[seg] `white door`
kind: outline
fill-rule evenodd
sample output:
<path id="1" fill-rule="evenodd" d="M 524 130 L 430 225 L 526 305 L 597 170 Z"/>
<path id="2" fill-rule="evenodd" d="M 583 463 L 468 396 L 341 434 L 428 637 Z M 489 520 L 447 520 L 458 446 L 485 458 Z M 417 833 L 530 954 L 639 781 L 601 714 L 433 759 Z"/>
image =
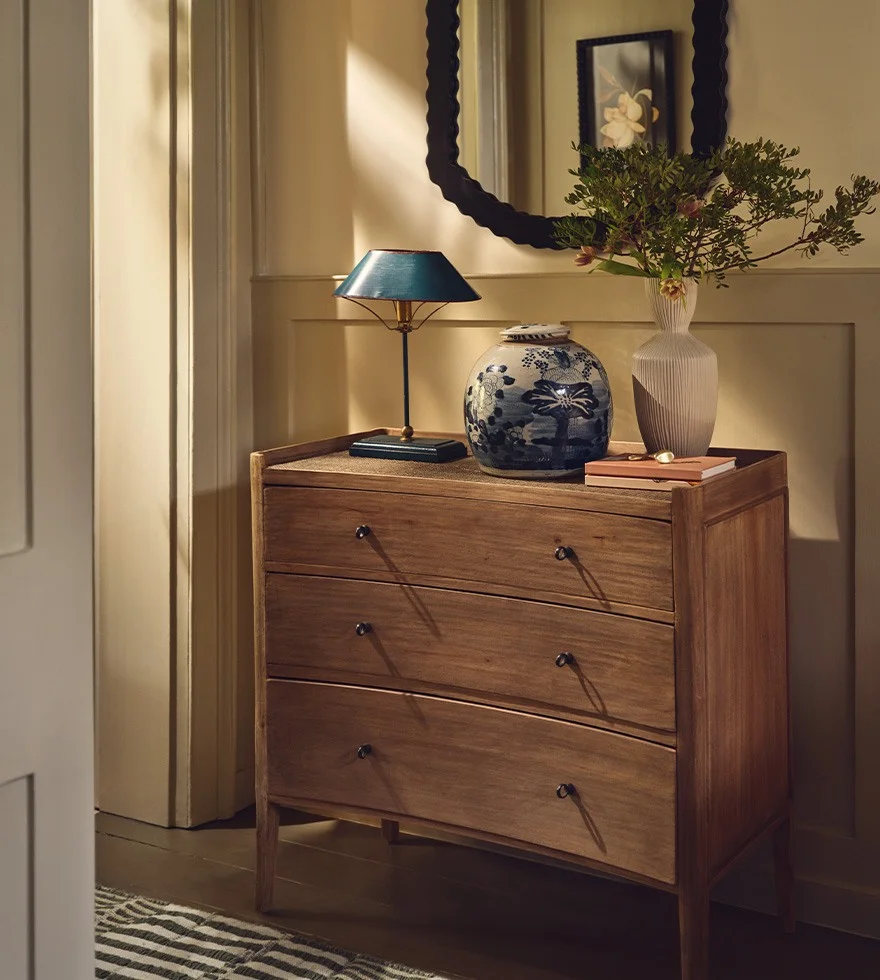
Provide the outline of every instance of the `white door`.
<path id="1" fill-rule="evenodd" d="M 92 432 L 90 295 L 89 56 L 90 0 L 0 0 L 0 978 L 6 980 L 84 980 L 93 975 L 92 572 Z"/>

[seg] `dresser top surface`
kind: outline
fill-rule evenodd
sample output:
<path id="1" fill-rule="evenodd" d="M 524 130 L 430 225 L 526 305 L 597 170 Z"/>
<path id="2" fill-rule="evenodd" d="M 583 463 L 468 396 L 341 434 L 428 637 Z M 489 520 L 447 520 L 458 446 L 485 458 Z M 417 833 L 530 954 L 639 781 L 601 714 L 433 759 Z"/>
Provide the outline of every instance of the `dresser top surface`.
<path id="1" fill-rule="evenodd" d="M 586 488 L 583 476 L 575 476 L 556 478 L 516 480 L 485 474 L 471 456 L 458 460 L 437 464 L 431 463 L 350 456 L 347 451 L 339 451 L 327 455 L 313 456 L 272 465 L 267 469 L 279 472 L 304 472 L 378 476 L 387 478 L 421 480 L 429 479 L 497 487 L 499 483 L 514 483 L 546 492 L 560 491 L 618 493 L 647 499 L 656 497 L 658 491 L 610 488 Z"/>
<path id="2" fill-rule="evenodd" d="M 582 476 L 536 479 L 501 478 L 484 473 L 472 457 L 443 463 L 429 463 L 351 456 L 347 448 L 357 437 L 350 436 L 253 454 L 260 482 L 267 484 L 337 488 L 466 497 L 515 502 L 538 506 L 594 510 L 671 521 L 674 495 L 689 493 L 688 489 L 668 491 L 596 487 L 587 487 Z M 745 470 L 780 467 L 784 482 L 784 454 L 770 451 L 718 449 L 712 453 L 737 456 L 737 470 L 708 481 L 715 485 L 730 484 L 728 494 L 736 495 L 735 486 L 740 483 Z M 612 443 L 608 449 L 613 453 L 641 451 L 634 443 Z"/>

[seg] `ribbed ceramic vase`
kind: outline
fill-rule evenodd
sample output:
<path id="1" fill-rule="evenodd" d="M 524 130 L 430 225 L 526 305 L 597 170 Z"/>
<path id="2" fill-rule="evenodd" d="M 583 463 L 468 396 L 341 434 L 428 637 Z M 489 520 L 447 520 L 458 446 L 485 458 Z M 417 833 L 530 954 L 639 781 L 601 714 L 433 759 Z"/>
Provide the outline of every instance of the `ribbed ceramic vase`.
<path id="1" fill-rule="evenodd" d="M 660 293 L 660 279 L 645 279 L 646 293 L 653 317 L 660 331 L 634 352 L 632 369 L 634 396 L 638 424 L 647 452 L 670 450 L 677 456 L 704 456 L 711 442 L 716 419 L 718 384 L 716 352 L 688 332 L 697 301 L 698 287 L 694 280 L 685 280 L 685 296 L 672 299 Z"/>

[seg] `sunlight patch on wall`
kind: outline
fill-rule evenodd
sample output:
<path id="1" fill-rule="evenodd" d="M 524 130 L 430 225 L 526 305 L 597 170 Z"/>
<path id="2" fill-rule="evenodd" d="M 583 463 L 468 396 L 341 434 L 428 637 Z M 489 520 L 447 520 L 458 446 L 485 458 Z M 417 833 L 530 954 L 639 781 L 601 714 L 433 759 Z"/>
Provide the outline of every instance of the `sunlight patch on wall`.
<path id="1" fill-rule="evenodd" d="M 425 131 L 424 94 L 402 84 L 401 79 L 360 47 L 349 44 L 347 60 L 349 120 L 349 147 L 356 189 L 353 199 L 354 249 L 359 255 L 372 247 L 431 247 L 436 237 L 436 221 L 444 219 L 424 197 L 425 153 L 413 152 L 413 133 Z"/>
<path id="2" fill-rule="evenodd" d="M 388 247 L 441 249 L 462 272 L 469 273 L 497 263 L 499 247 L 509 252 L 511 267 L 534 265 L 535 255 L 491 234 L 474 223 L 443 198 L 439 188 L 430 181 L 426 167 L 427 131 L 424 75 L 414 84 L 409 84 L 362 45 L 349 43 L 347 61 L 347 94 L 349 153 L 352 164 L 352 206 L 355 261 L 370 248 Z"/>

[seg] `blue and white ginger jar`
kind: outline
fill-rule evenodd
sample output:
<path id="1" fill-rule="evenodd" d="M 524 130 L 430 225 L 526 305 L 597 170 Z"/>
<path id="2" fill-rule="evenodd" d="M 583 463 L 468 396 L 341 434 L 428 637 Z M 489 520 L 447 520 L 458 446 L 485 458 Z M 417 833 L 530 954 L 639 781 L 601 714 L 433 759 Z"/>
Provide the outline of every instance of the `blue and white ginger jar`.
<path id="1" fill-rule="evenodd" d="M 606 456 L 613 417 L 611 393 L 605 368 L 593 353 L 569 339 L 569 328 L 559 324 L 524 324 L 501 331 L 503 341 L 483 354 L 473 368 L 466 387 L 465 406 L 466 435 L 475 459 L 483 471 L 496 476 L 520 478 L 546 478 L 583 474 L 584 463 Z"/>

